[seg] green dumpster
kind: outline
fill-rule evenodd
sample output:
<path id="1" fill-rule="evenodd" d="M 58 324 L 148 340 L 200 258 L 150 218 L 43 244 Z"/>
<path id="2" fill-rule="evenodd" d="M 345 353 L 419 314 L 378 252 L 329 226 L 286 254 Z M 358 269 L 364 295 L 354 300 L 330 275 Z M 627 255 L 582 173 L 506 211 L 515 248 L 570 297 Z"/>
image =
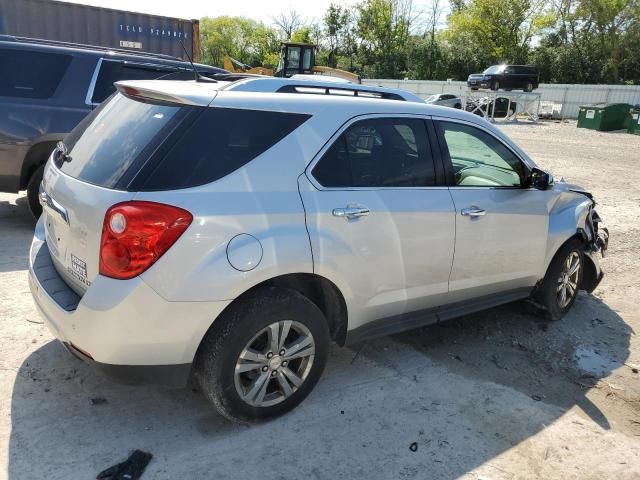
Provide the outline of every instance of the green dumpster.
<path id="1" fill-rule="evenodd" d="M 640 105 L 630 109 L 628 117 L 628 125 L 627 129 L 628 133 L 637 134 L 635 135 L 640 135 Z"/>
<path id="2" fill-rule="evenodd" d="M 592 129 L 600 131 L 606 131 L 617 130 L 625 128 L 625 121 L 628 117 L 629 111 L 631 105 L 624 103 L 615 103 L 613 104 L 605 104 L 585 105 L 580 107 L 578 114 L 578 120 L 577 127 Z"/>

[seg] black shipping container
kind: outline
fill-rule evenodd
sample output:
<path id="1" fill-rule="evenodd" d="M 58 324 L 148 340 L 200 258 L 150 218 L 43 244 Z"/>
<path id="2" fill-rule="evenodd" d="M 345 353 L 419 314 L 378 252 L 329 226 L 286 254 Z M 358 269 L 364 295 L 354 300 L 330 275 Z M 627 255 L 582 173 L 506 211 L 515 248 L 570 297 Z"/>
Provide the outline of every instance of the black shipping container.
<path id="1" fill-rule="evenodd" d="M 50 0 L 0 0 L 0 34 L 68 42 L 106 47 L 171 55 L 187 60 L 180 42 L 184 43 L 185 48 L 192 57 L 195 49 L 196 57 L 192 59 L 197 62 L 199 54 L 198 20 L 189 20 L 137 13 Z"/>

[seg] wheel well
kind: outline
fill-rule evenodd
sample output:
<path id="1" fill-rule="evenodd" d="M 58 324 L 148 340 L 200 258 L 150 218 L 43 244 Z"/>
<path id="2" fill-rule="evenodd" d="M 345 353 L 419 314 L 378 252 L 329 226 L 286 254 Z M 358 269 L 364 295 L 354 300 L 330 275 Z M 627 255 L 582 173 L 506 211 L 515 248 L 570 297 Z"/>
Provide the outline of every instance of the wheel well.
<path id="1" fill-rule="evenodd" d="M 41 165 L 45 164 L 49 156 L 56 146 L 57 141 L 43 141 L 32 146 L 27 153 L 23 163 L 20 182 L 20 188 L 21 190 L 26 188 L 30 178 L 33 174 Z"/>
<path id="2" fill-rule="evenodd" d="M 588 255 L 584 255 L 584 273 L 580 282 L 580 289 L 586 290 L 590 293 L 593 289 L 591 286 L 596 280 L 596 268 L 592 260 Z M 568 238 L 559 246 L 546 269 L 549 269 L 553 260 L 569 241 L 578 240 L 586 247 L 587 239 L 586 233 L 581 229 L 579 229 L 575 234 Z M 539 283 L 543 280 L 541 279 Z"/>
<path id="3" fill-rule="evenodd" d="M 295 290 L 313 302 L 323 312 L 328 324 L 331 338 L 340 346 L 345 345 L 348 321 L 346 303 L 342 294 L 336 285 L 329 280 L 319 275 L 306 273 L 284 274 L 267 280 L 254 286 L 238 297 L 226 307 L 225 311 L 231 307 L 264 287 L 277 287 Z"/>
<path id="4" fill-rule="evenodd" d="M 300 273 L 296 274 L 288 274 L 272 278 L 253 287 L 240 297 L 250 294 L 259 287 L 270 286 L 293 289 L 308 298 L 322 311 L 328 323 L 331 337 L 339 346 L 344 346 L 346 338 L 347 326 L 347 312 L 346 303 L 342 294 L 334 283 L 323 277 L 315 274 Z"/>

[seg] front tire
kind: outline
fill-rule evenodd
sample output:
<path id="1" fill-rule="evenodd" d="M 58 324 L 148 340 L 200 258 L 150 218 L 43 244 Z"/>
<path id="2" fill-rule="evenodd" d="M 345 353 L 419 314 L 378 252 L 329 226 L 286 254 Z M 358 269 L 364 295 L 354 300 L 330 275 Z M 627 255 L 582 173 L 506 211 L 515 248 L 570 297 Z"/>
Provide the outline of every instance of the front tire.
<path id="1" fill-rule="evenodd" d="M 529 84 L 528 82 L 523 90 L 526 92 L 532 92 L 533 88 L 533 85 L 530 81 Z"/>
<path id="2" fill-rule="evenodd" d="M 316 385 L 324 369 L 330 337 L 325 317 L 316 305 L 295 290 L 270 287 L 262 289 L 252 296 L 233 305 L 216 322 L 203 341 L 197 356 L 195 377 L 202 390 L 218 411 L 227 418 L 238 423 L 253 423 L 270 419 L 287 413 L 301 403 Z"/>
<path id="3" fill-rule="evenodd" d="M 535 296 L 537 301 L 544 307 L 550 320 L 560 320 L 571 308 L 576 300 L 582 279 L 584 263 L 584 255 L 582 249 L 582 243 L 577 239 L 571 239 L 555 255 Z"/>
<path id="4" fill-rule="evenodd" d="M 495 91 L 499 90 L 500 86 L 500 84 L 498 80 L 496 80 L 491 83 L 491 90 Z"/>
<path id="5" fill-rule="evenodd" d="M 33 173 L 29 180 L 27 187 L 27 197 L 29 209 L 33 216 L 38 219 L 42 213 L 42 207 L 39 201 L 39 190 L 41 182 L 43 178 L 44 169 L 45 165 L 42 165 Z"/>

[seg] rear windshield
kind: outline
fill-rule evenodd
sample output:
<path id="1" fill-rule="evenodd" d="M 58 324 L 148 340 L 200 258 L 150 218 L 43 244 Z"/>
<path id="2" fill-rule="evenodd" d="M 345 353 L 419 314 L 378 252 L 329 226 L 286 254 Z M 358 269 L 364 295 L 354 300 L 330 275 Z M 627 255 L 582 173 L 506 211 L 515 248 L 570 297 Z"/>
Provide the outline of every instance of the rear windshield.
<path id="1" fill-rule="evenodd" d="M 254 159 L 288 135 L 307 119 L 308 115 L 278 112 L 147 103 L 131 99 L 119 93 L 104 103 L 68 135 L 64 142 L 68 152 L 68 161 L 57 163 L 64 173 L 86 182 L 109 188 L 136 190 L 166 190 L 184 188 L 210 183 L 227 175 Z"/>
<path id="2" fill-rule="evenodd" d="M 71 60 L 71 56 L 67 55 L 11 49 L 0 50 L 0 96 L 43 99 L 50 98 L 55 92 Z"/>
<path id="3" fill-rule="evenodd" d="M 68 160 L 58 165 L 60 170 L 68 175 L 86 182 L 113 189 L 127 170 L 154 138 L 169 125 L 181 107 L 138 102 L 119 94 L 104 104 L 74 129 L 64 141 L 69 156 Z"/>

